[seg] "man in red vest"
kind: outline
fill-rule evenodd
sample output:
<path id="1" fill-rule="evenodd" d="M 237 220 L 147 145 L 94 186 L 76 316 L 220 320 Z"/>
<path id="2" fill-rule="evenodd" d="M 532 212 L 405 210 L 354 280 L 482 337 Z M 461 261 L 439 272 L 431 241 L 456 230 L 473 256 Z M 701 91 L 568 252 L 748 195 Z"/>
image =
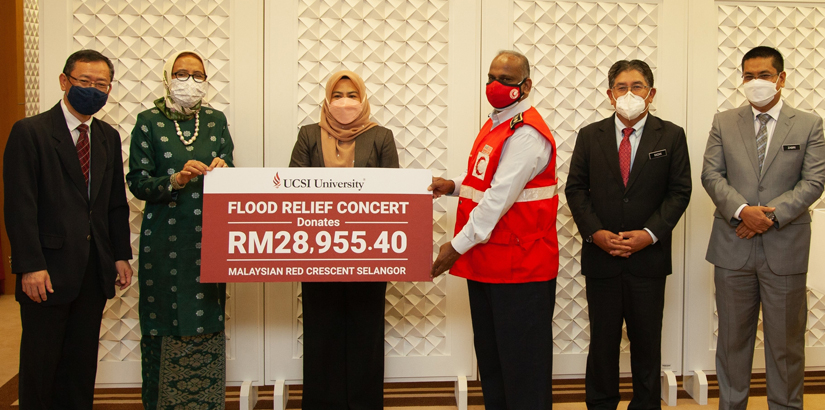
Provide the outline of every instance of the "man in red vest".
<path id="1" fill-rule="evenodd" d="M 557 206 L 556 147 L 551 133 L 541 116 L 527 99 L 532 87 L 529 62 L 525 56 L 513 51 L 502 51 L 494 59 L 488 72 L 487 97 L 494 110 L 478 135 L 469 156 L 467 172 L 454 180 L 434 178 L 430 188 L 435 198 L 446 194 L 460 196 L 454 239 L 442 246 L 432 269 L 432 276 L 436 277 L 449 269 L 453 275 L 467 278 L 475 343 L 486 410 L 539 410 L 552 408 L 552 325 L 558 264 L 558 245 L 556 227 Z"/>
<path id="2" fill-rule="evenodd" d="M 641 60 L 621 60 L 608 70 L 608 96 L 617 114 L 587 126 L 579 131 L 571 160 L 565 191 L 569 207 L 582 238 L 581 269 L 585 276 L 590 328 L 590 342 L 586 371 L 586 401 L 588 409 L 616 410 L 619 400 L 619 364 L 623 321 L 630 341 L 633 396 L 628 409 L 661 409 L 661 338 L 666 278 L 671 272 L 671 233 L 688 205 L 691 192 L 691 175 L 685 132 L 681 127 L 647 113 L 656 92 L 650 67 Z"/>

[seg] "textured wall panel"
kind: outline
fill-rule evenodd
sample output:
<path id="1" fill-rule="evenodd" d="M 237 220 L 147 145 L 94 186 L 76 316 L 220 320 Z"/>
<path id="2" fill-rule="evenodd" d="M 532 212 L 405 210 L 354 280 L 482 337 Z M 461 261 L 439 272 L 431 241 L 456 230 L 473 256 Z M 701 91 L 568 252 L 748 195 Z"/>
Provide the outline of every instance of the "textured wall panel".
<path id="1" fill-rule="evenodd" d="M 587 352 L 590 338 L 584 277 L 580 273 L 581 239 L 567 204 L 563 191 L 578 130 L 587 125 L 612 115 L 613 109 L 606 96 L 608 68 L 616 61 L 623 59 L 638 59 L 647 62 L 656 74 L 658 27 L 660 7 L 659 3 L 611 2 L 514 1 L 514 48 L 527 56 L 532 65 L 533 90 L 531 96 L 534 105 L 544 117 L 555 137 L 558 152 L 557 169 L 560 182 L 560 200 L 557 226 L 560 250 L 560 269 L 557 281 L 557 292 L 554 322 L 554 352 L 558 354 L 572 354 Z M 625 335 L 622 342 L 622 351 L 628 350 L 629 343 Z"/>
<path id="2" fill-rule="evenodd" d="M 212 106 L 223 111 L 231 121 L 229 77 L 230 35 L 230 0 L 184 0 L 176 2 L 116 0 L 73 0 L 72 49 L 92 48 L 112 59 L 115 69 L 115 77 L 108 103 L 97 116 L 115 127 L 121 135 L 124 166 L 128 163 L 129 137 L 137 116 L 142 111 L 153 106 L 153 100 L 163 95 L 162 69 L 165 58 L 177 51 L 194 50 L 204 57 L 210 85 L 206 101 Z M 133 285 L 108 302 L 104 313 L 101 331 L 99 356 L 101 361 L 140 361 L 140 331 L 137 311 L 139 264 L 137 258 L 131 262 L 134 272 Z M 127 193 L 131 207 L 130 223 L 133 253 L 138 254 L 139 232 L 142 216 L 143 203 Z M 231 336 L 233 325 L 231 319 L 233 302 L 230 298 L 227 302 L 227 336 Z M 232 350 L 232 339 L 227 340 L 227 349 Z"/>
<path id="3" fill-rule="evenodd" d="M 825 116 L 825 30 L 822 25 L 825 20 L 825 4 L 797 5 L 778 6 L 766 3 L 723 2 L 718 4 L 718 41 L 717 100 L 718 112 L 746 105 L 747 99 L 741 87 L 742 80 L 741 59 L 748 50 L 760 45 L 775 47 L 781 52 L 785 60 L 786 82 L 781 94 L 784 103 L 801 110 L 812 112 L 821 117 Z M 822 336 L 825 331 L 825 324 L 822 319 L 825 300 L 820 290 L 808 289 L 808 329 L 806 337 L 806 346 L 825 346 L 825 341 Z M 711 346 L 715 346 L 718 333 L 718 322 L 714 306 L 713 328 L 714 332 Z M 763 347 L 762 321 L 760 315 L 756 346 Z M 812 208 L 825 209 L 825 202 L 821 198 Z"/>
<path id="4" fill-rule="evenodd" d="M 447 168 L 447 101 L 448 23 L 449 9 L 447 0 L 300 0 L 298 15 L 298 115 L 295 128 L 319 121 L 326 82 L 330 74 L 345 69 L 358 73 L 364 80 L 367 86 L 373 121 L 393 131 L 402 168 L 431 169 L 436 176 L 443 176 Z M 446 354 L 446 282 L 442 276 L 433 283 L 411 283 L 389 282 L 385 311 L 386 356 L 426 356 Z M 453 236 L 445 206 L 436 201 L 433 214 L 433 251 Z M 298 305 L 296 321 L 298 339 L 294 356 L 301 356 L 302 324 L 300 300 L 300 286 L 295 286 Z"/>
<path id="5" fill-rule="evenodd" d="M 27 117 L 40 113 L 39 60 L 39 6 L 37 0 L 25 0 L 23 4 L 24 20 L 24 54 L 25 98 L 25 114 Z"/>

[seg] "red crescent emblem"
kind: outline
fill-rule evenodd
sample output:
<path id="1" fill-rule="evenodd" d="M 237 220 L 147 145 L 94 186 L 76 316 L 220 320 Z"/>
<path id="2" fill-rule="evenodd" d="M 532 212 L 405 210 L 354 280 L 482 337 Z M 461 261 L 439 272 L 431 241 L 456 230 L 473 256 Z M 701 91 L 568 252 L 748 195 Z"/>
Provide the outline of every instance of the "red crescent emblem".
<path id="1" fill-rule="evenodd" d="M 479 169 L 482 163 L 486 164 L 487 160 L 487 158 L 482 156 L 477 160 L 475 168 L 475 171 L 477 175 L 482 175 L 486 170 L 486 166 L 485 164 L 484 169 L 483 171 Z"/>

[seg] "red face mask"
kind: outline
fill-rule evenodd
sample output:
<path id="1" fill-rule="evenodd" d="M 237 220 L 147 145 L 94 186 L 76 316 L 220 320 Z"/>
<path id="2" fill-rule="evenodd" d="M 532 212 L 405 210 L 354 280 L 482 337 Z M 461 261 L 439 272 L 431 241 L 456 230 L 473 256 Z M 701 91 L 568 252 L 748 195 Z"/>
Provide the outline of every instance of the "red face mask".
<path id="1" fill-rule="evenodd" d="M 495 109 L 501 109 L 510 106 L 519 100 L 522 95 L 521 86 L 526 80 L 526 78 L 516 85 L 502 83 L 496 80 L 487 83 L 486 88 L 486 95 L 489 102 Z"/>

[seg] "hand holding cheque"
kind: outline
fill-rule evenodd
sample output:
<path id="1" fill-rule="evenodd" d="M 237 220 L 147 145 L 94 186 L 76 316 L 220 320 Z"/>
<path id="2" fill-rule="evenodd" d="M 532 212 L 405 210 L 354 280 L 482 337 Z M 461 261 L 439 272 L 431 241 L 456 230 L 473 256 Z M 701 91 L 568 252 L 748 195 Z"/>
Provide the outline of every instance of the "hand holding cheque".
<path id="1" fill-rule="evenodd" d="M 430 275 L 433 279 L 448 271 L 457 260 L 462 255 L 456 251 L 452 244 L 448 242 L 442 245 L 438 255 L 432 267 Z M 432 183 L 427 189 L 432 192 L 433 200 L 445 195 L 449 195 L 453 193 L 455 189 L 455 183 L 451 180 L 445 179 L 438 177 L 433 177 Z"/>

